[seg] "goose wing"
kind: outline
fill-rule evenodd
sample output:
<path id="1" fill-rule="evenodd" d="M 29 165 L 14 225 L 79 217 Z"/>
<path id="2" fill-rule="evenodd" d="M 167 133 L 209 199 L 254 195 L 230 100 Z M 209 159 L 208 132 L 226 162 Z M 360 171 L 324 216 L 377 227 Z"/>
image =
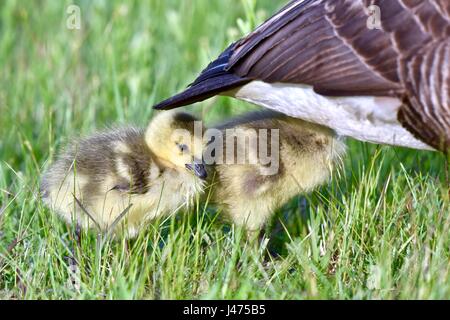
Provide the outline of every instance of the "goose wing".
<path id="1" fill-rule="evenodd" d="M 203 100 L 217 94 L 243 85 L 253 80 L 259 80 L 269 83 L 283 83 L 311 85 L 316 93 L 327 96 L 389 96 L 402 99 L 404 103 L 399 112 L 399 121 L 417 137 L 431 146 L 443 150 L 450 147 L 450 114 L 449 69 L 450 1 L 446 0 L 294 0 L 250 34 L 231 46 L 215 61 L 211 63 L 187 90 L 157 105 L 161 109 L 172 108 Z M 381 22 L 372 29 L 371 11 Z"/>
<path id="2" fill-rule="evenodd" d="M 293 1 L 273 17 L 248 36 L 236 44 L 228 66 L 233 73 L 239 76 L 262 80 L 270 83 L 279 82 L 312 85 L 318 94 L 339 96 L 360 95 L 375 95 L 382 96 L 395 95 L 401 91 L 397 65 L 397 53 L 391 45 L 390 37 L 383 30 L 369 29 L 367 23 L 369 18 L 366 5 L 361 1 L 328 1 L 324 0 L 314 1 Z"/>
<path id="3" fill-rule="evenodd" d="M 450 0 L 341 0 L 297 1 L 292 2 L 248 36 L 236 44 L 228 66 L 229 70 L 240 77 L 258 79 L 271 83 L 278 82 L 312 85 L 316 93 L 333 96 L 392 96 L 402 98 L 404 103 L 398 114 L 400 122 L 418 138 L 437 149 L 447 151 L 450 147 Z M 378 8 L 379 29 L 371 29 L 369 12 Z"/>

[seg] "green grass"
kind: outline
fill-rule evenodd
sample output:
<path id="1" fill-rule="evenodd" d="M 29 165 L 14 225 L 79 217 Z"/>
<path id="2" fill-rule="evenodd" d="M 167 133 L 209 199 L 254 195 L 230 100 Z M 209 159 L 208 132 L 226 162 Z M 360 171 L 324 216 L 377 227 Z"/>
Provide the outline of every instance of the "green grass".
<path id="1" fill-rule="evenodd" d="M 295 199 L 278 212 L 267 232 L 271 240 L 267 248 L 280 254 L 278 258 L 268 258 L 264 247 L 256 248 L 245 243 L 239 232 L 223 222 L 214 209 L 199 203 L 193 212 L 179 215 L 166 221 L 155 222 L 134 241 L 110 241 L 90 232 L 82 232 L 79 240 L 73 227 L 67 225 L 43 206 L 38 194 L 40 175 L 59 148 L 70 137 L 115 124 L 131 123 L 145 126 L 151 116 L 153 103 L 174 93 L 192 81 L 197 73 L 229 43 L 251 29 L 281 5 L 283 1 L 237 1 L 185 0 L 111 1 L 73 1 L 81 7 L 82 30 L 67 30 L 66 25 L 66 8 L 70 1 L 18 1 L 2 0 L 0 7 L 0 298 L 53 299 L 160 299 L 209 298 L 264 299 L 445 299 L 450 297 L 450 215 L 444 156 L 434 153 L 371 145 L 350 141 L 344 171 L 327 186 L 309 195 Z M 188 108 L 212 122 L 249 109 L 245 103 L 225 98 L 217 98 Z M 75 277 L 80 281 L 79 290 L 69 283 Z M 79 271 L 76 276 L 71 275 L 70 265 L 76 265 Z"/>

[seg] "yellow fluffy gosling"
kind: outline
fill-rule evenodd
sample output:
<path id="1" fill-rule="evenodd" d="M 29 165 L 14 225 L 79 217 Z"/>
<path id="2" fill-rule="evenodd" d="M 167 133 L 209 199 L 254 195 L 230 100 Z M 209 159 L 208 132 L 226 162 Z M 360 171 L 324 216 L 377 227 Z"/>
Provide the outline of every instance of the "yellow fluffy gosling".
<path id="1" fill-rule="evenodd" d="M 270 111 L 264 111 L 247 114 L 222 125 L 215 127 L 222 132 L 224 149 L 215 147 L 210 143 L 205 154 L 213 153 L 216 161 L 228 162 L 215 164 L 216 178 L 216 183 L 213 187 L 212 202 L 219 206 L 234 224 L 245 227 L 250 236 L 260 231 L 271 216 L 277 209 L 298 194 L 310 192 L 314 188 L 327 182 L 331 175 L 332 170 L 344 154 L 346 149 L 345 143 L 331 130 L 325 127 L 307 122 Z M 268 157 L 260 158 L 259 151 L 265 148 L 266 145 Z M 238 152 L 245 155 L 245 161 L 236 164 L 239 160 Z M 243 140 L 243 136 L 256 137 L 251 144 L 251 138 Z M 226 142 L 230 138 L 235 141 L 231 144 Z M 259 134 L 267 129 L 267 135 Z M 216 153 L 221 152 L 221 156 Z"/>
<path id="2" fill-rule="evenodd" d="M 85 228 L 95 227 L 104 232 L 114 227 L 114 233 L 123 233 L 128 237 L 134 237 L 149 220 L 165 215 L 169 215 L 190 204 L 196 194 L 202 192 L 206 176 L 206 172 L 201 160 L 201 136 L 195 138 L 194 131 L 195 118 L 185 113 L 171 111 L 159 113 L 151 122 L 146 131 L 134 128 L 119 129 L 93 135 L 87 138 L 70 142 L 66 149 L 49 168 L 43 176 L 41 188 L 44 201 L 68 222 L 75 222 Z"/>

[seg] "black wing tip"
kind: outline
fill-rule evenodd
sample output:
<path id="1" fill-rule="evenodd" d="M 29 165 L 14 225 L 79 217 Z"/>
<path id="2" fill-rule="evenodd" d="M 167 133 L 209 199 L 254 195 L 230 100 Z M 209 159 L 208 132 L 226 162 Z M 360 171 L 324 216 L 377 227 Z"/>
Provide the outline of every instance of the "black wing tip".
<path id="1" fill-rule="evenodd" d="M 190 86 L 184 91 L 176 95 L 153 106 L 154 109 L 159 110 L 167 110 L 192 104 L 192 103 L 199 102 L 249 82 L 248 78 L 243 78 L 234 74 L 229 69 L 229 62 L 235 46 L 234 42 L 215 60 L 210 63 L 200 74 Z"/>
<path id="2" fill-rule="evenodd" d="M 239 87 L 251 81 L 249 78 L 242 78 L 236 75 L 229 73 L 224 73 L 224 74 L 211 78 L 205 80 L 199 83 L 195 83 L 184 91 L 153 106 L 153 109 L 158 110 L 168 110 L 184 106 L 203 101 L 214 96 Z"/>
<path id="3" fill-rule="evenodd" d="M 184 106 L 184 105 L 188 105 L 187 98 L 183 99 L 184 92 L 181 93 L 176 95 L 168 99 L 164 100 L 153 106 L 153 109 L 158 110 L 168 110 Z"/>

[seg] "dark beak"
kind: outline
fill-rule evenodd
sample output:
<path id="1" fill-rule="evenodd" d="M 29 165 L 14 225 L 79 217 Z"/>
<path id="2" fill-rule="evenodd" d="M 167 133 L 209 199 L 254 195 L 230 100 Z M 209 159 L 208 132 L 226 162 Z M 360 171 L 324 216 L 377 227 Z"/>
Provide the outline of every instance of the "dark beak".
<path id="1" fill-rule="evenodd" d="M 205 167 L 206 166 L 202 163 L 194 163 L 192 164 L 187 164 L 185 165 L 187 169 L 191 171 L 198 177 L 203 180 L 205 180 L 207 177 L 207 173 Z"/>

